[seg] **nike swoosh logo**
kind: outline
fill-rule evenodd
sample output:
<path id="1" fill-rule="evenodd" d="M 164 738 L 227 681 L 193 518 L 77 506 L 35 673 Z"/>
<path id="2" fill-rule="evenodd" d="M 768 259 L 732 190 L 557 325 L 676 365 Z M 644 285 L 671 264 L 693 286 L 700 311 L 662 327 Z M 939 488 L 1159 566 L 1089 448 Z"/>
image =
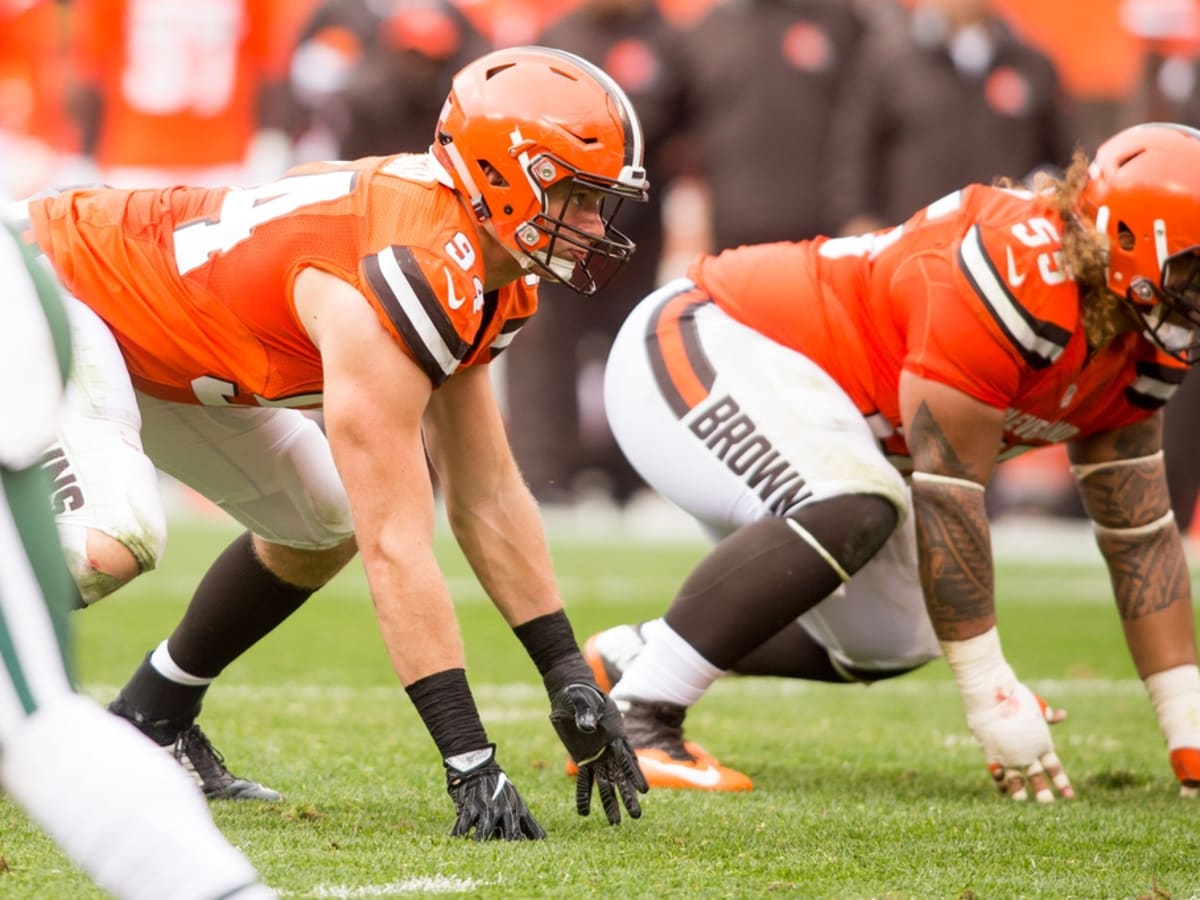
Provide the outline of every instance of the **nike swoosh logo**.
<path id="1" fill-rule="evenodd" d="M 639 757 L 639 765 L 645 770 L 653 769 L 680 779 L 699 787 L 712 787 L 719 783 L 721 776 L 719 771 L 713 765 L 708 765 L 702 770 L 689 765 L 666 762 L 656 759 L 647 759 Z"/>
<path id="2" fill-rule="evenodd" d="M 451 274 L 448 269 L 444 269 L 447 285 L 448 305 L 453 310 L 458 310 L 465 302 L 465 297 L 460 298 L 456 295 L 453 280 Z"/>
<path id="3" fill-rule="evenodd" d="M 491 799 L 494 801 L 499 797 L 508 781 L 506 775 L 502 772 L 497 780 L 496 787 Z"/>
<path id="4" fill-rule="evenodd" d="M 1022 286 L 1028 274 L 1019 272 L 1016 267 L 1014 256 L 1011 246 L 1006 247 L 1007 269 L 1007 275 L 1009 283 L 1015 288 Z"/>

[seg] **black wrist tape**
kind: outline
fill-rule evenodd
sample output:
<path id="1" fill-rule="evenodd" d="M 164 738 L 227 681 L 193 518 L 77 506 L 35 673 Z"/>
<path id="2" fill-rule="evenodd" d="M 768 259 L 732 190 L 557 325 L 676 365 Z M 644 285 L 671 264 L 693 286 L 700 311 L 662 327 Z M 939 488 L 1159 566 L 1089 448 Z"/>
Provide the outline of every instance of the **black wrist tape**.
<path id="1" fill-rule="evenodd" d="M 408 686 L 406 690 L 440 752 L 443 759 L 482 748 L 490 743 L 480 717 L 463 669 L 459 668 L 442 671 L 421 679 Z"/>
<path id="2" fill-rule="evenodd" d="M 532 619 L 512 629 L 524 647 L 543 678 L 555 665 L 572 656 L 580 656 L 580 651 L 564 609 Z"/>

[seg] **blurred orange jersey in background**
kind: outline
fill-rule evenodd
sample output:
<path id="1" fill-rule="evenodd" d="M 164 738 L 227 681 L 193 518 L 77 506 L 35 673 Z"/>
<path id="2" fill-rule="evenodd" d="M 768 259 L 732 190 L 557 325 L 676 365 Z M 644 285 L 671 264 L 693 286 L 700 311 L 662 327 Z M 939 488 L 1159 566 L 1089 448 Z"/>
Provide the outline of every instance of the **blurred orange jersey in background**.
<path id="1" fill-rule="evenodd" d="M 103 111 L 94 153 L 99 167 L 122 166 L 197 168 L 242 162 L 258 125 L 258 103 L 262 85 L 285 77 L 296 25 L 287 0 L 76 0 L 72 5 L 70 57 L 78 80 L 98 92 Z"/>

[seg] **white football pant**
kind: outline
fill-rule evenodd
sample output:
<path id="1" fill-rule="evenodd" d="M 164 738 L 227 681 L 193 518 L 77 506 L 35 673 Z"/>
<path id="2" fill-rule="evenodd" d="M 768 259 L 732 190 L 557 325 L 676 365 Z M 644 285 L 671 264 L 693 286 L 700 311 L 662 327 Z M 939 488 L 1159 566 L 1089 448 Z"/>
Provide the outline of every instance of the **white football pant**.
<path id="1" fill-rule="evenodd" d="M 134 391 L 117 344 L 104 322 L 84 304 L 72 298 L 68 303 L 75 357 L 68 407 L 50 455 L 54 510 L 70 567 L 86 603 L 93 602 L 119 586 L 87 565 L 86 540 L 88 529 L 96 529 L 129 547 L 144 572 L 154 568 L 166 546 L 166 524 L 155 466 L 210 499 L 253 533 L 272 543 L 303 549 L 326 549 L 339 544 L 354 533 L 349 506 L 326 439 L 318 426 L 298 409 L 201 406 L 160 400 Z"/>
<path id="2" fill-rule="evenodd" d="M 604 388 L 606 410 L 614 436 L 627 458 L 648 484 L 698 520 L 716 540 L 767 515 L 785 515 L 805 505 L 844 494 L 871 493 L 890 499 L 903 513 L 902 525 L 875 557 L 836 592 L 798 618 L 801 625 L 842 664 L 865 670 L 892 670 L 916 667 L 941 654 L 927 615 L 919 578 L 909 493 L 903 478 L 885 457 L 870 424 L 836 382 L 809 359 L 740 324 L 680 278 L 648 296 L 630 315 L 614 342 L 606 368 Z"/>

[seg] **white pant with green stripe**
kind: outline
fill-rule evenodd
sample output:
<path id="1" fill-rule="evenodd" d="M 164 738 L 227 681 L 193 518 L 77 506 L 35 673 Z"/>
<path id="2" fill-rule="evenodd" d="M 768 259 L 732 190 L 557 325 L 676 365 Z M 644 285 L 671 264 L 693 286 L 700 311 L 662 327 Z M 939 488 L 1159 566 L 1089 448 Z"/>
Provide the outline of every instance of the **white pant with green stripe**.
<path id="1" fill-rule="evenodd" d="M 0 680 L 0 741 L 18 725 L 20 720 L 72 690 L 66 666 L 66 607 L 74 592 L 47 503 L 48 482 L 39 468 L 13 471 L 0 467 L 0 656 L 6 677 Z"/>
<path id="2" fill-rule="evenodd" d="M 179 765 L 131 726 L 74 691 L 71 680 L 67 612 L 78 600 L 50 508 L 49 481 L 37 453 L 53 439 L 69 354 L 67 324 L 58 289 L 7 229 L 0 227 L 0 398 L 5 415 L 0 420 L 0 785 L 95 882 L 121 900 L 264 900 L 275 895 L 259 883 L 254 867 L 215 827 L 200 793 Z"/>

